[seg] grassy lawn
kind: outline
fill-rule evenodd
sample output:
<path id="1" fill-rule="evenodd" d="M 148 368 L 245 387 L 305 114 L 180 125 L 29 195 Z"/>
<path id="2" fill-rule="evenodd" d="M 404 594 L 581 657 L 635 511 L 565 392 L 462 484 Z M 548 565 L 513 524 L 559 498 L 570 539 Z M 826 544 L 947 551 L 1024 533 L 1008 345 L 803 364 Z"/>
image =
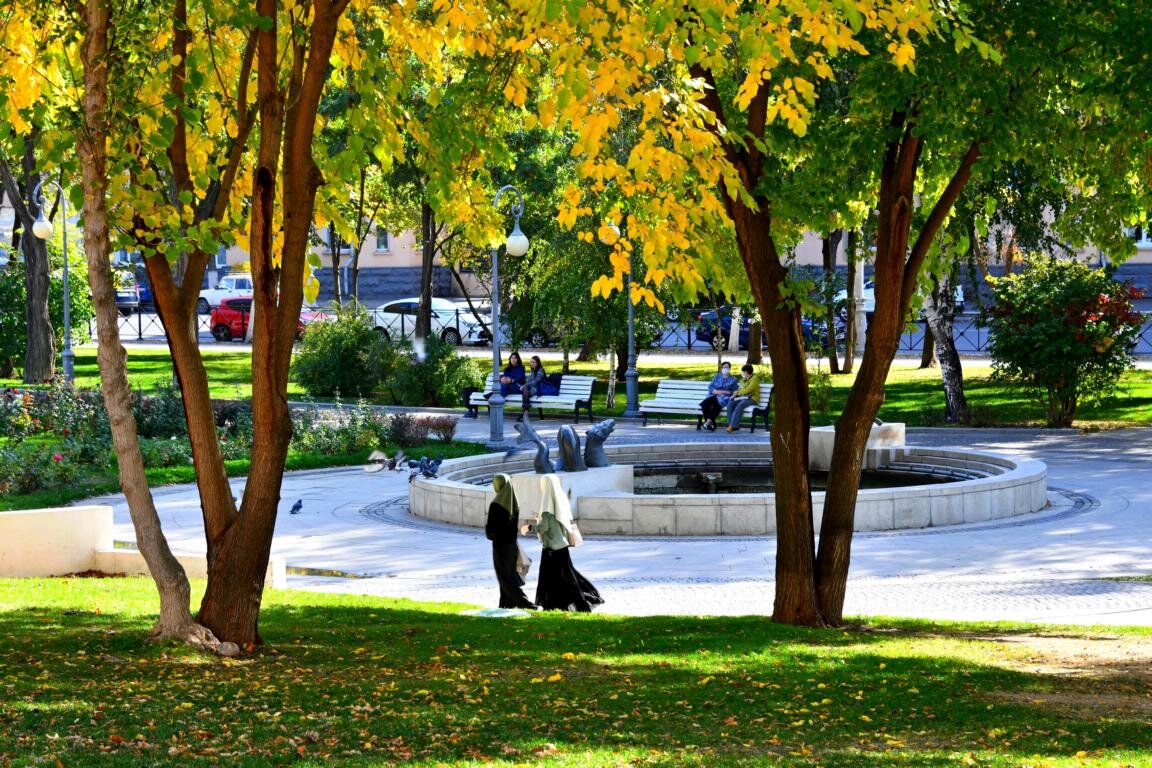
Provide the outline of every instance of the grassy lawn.
<path id="1" fill-rule="evenodd" d="M 154 587 L 144 578 L 0 580 L 0 724 L 0 766 L 279 766 L 561 766 L 592 768 L 611 766 L 893 766 L 1152 766 L 1149 633 L 884 621 L 830 632 L 775 625 L 763 618 L 621 617 L 606 615 L 536 614 L 524 619 L 486 619 L 458 615 L 459 606 L 292 592 L 269 592 L 260 625 L 268 647 L 250 659 L 226 660 L 172 645 L 152 646 L 142 642 L 155 610 Z"/>
<path id="2" fill-rule="evenodd" d="M 885 402 L 879 415 L 882 420 L 904 422 L 910 426 L 943 426 L 944 399 L 938 369 L 918 370 L 905 360 L 898 360 L 888 378 Z M 1040 404 L 991 380 L 990 364 L 969 362 L 964 367 L 965 389 L 977 426 L 1042 426 L 1044 415 Z M 1120 395 L 1110 403 L 1081 408 L 1076 424 L 1085 429 L 1152 425 L 1152 370 L 1135 370 L 1125 374 Z M 210 347 L 203 349 L 212 398 L 243 399 L 251 397 L 249 351 L 221 351 Z M 715 371 L 715 357 L 701 356 L 698 363 L 674 364 L 640 358 L 639 398 L 652 397 L 659 379 L 670 378 L 708 380 Z M 158 383 L 171 381 L 172 367 L 168 350 L 133 347 L 128 350 L 129 378 L 134 388 L 150 392 Z M 571 373 L 597 376 L 600 381 L 594 389 L 593 413 L 598 416 L 620 416 L 625 408 L 624 381 L 617 383 L 615 408 L 605 408 L 608 368 L 606 359 L 589 363 L 570 362 Z M 853 375 L 833 375 L 827 410 L 820 410 L 814 397 L 813 424 L 830 424 L 843 407 Z M 99 384 L 95 350 L 87 347 L 76 350 L 76 386 L 94 388 Z M 558 353 L 543 354 L 546 367 L 553 371 L 560 368 Z M 303 400 L 306 394 L 294 383 L 289 382 L 288 399 Z M 483 367 L 491 363 L 483 350 L 470 350 Z M 0 380 L 0 387 L 21 387 L 19 380 Z"/>

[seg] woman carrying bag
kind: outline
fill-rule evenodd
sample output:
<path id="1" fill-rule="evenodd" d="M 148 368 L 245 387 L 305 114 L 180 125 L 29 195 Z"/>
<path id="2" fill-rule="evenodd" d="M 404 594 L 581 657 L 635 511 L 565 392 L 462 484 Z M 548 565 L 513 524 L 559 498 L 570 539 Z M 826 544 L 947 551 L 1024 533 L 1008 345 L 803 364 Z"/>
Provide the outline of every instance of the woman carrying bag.
<path id="1" fill-rule="evenodd" d="M 576 570 L 572 563 L 570 549 L 583 541 L 572 519 L 570 502 L 555 473 L 541 476 L 541 497 L 539 514 L 534 529 L 542 545 L 542 551 L 536 598 L 537 604 L 543 609 L 590 612 L 594 606 L 602 604 L 603 600 L 595 586 Z"/>
<path id="2" fill-rule="evenodd" d="M 523 577 L 530 562 L 523 554 L 518 543 L 519 510 L 511 479 L 507 474 L 496 474 L 493 479 L 492 487 L 497 497 L 489 506 L 485 529 L 486 536 L 492 543 L 493 564 L 500 589 L 499 607 L 533 609 L 538 607 L 528 599 L 523 590 L 524 581 Z M 520 563 L 525 563 L 521 568 Z"/>

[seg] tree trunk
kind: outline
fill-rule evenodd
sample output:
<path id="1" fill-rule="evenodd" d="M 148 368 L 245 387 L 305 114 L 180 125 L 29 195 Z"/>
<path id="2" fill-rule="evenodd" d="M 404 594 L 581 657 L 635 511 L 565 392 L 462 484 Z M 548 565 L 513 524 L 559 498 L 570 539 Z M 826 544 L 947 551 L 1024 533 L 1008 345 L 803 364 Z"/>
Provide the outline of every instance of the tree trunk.
<path id="1" fill-rule="evenodd" d="M 341 259 L 340 252 L 343 241 L 341 237 L 337 232 L 333 224 L 328 224 L 329 235 L 328 239 L 330 251 L 331 265 L 331 273 L 333 285 L 333 299 L 335 304 L 339 305 L 341 302 L 342 291 L 340 265 Z"/>
<path id="2" fill-rule="evenodd" d="M 909 248 L 916 178 L 922 145 L 911 120 L 901 113 L 895 113 L 891 125 L 901 134 L 888 143 L 880 175 L 879 216 L 874 278 L 875 310 L 868 331 L 864 355 L 844 410 L 836 424 L 836 435 L 828 480 L 816 568 L 820 612 L 827 622 L 838 625 L 842 620 L 854 525 L 854 516 L 864 452 L 871 427 L 883 401 L 884 384 L 898 347 L 899 339 L 922 266 L 932 242 L 970 176 L 983 142 L 974 140 L 922 226 L 914 244 Z"/>
<path id="3" fill-rule="evenodd" d="M 97 321 L 98 357 L 102 391 L 119 466 L 119 479 L 129 507 L 140 550 L 160 594 L 160 614 L 151 634 L 158 639 L 177 638 L 215 648 L 215 638 L 192 621 L 189 606 L 190 590 L 186 575 L 167 545 L 147 482 L 132 409 L 131 390 L 126 374 L 125 353 L 118 336 L 118 314 L 108 255 L 109 243 L 106 203 L 107 180 L 102 171 L 106 166 L 107 39 L 109 24 L 109 10 L 105 0 L 93 0 L 84 7 L 85 36 L 81 54 L 84 67 L 84 134 L 77 147 L 83 172 L 84 200 L 84 247 L 88 264 L 88 276 Z"/>
<path id="4" fill-rule="evenodd" d="M 19 221 L 20 241 L 24 255 L 24 275 L 26 295 L 26 314 L 27 344 L 24 361 L 23 382 L 28 384 L 48 382 L 54 377 L 56 356 L 55 337 L 49 313 L 50 269 L 47 243 L 32 235 L 32 225 L 35 219 L 32 209 L 39 213 L 39 201 L 30 200 L 31 193 L 41 178 L 36 168 L 35 146 L 39 130 L 35 129 L 25 138 L 22 165 L 23 190 L 5 159 L 0 158 L 0 180 L 12 203 L 15 219 Z"/>
<path id="5" fill-rule="evenodd" d="M 785 623 L 818 627 L 824 623 L 818 609 L 814 578 L 814 543 L 813 512 L 807 465 L 810 416 L 807 367 L 798 308 L 785 306 L 781 289 L 787 282 L 787 267 L 781 261 L 771 236 L 771 218 L 764 204 L 759 211 L 752 211 L 738 201 L 727 198 L 729 214 L 734 223 L 739 247 L 764 322 L 773 376 L 775 411 L 771 439 L 776 485 L 775 500 L 777 525 L 776 584 L 773 619 Z"/>
<path id="6" fill-rule="evenodd" d="M 956 308 L 953 298 L 954 284 L 952 272 L 948 271 L 940 275 L 935 289 L 927 299 L 924 307 L 926 330 L 930 330 L 934 339 L 934 348 L 940 364 L 945 400 L 945 420 L 950 423 L 970 424 L 971 415 L 964 390 L 961 359 L 956 348 L 953 331 Z"/>
<path id="7" fill-rule="evenodd" d="M 432 277 L 434 256 L 436 252 L 437 227 L 435 213 L 426 200 L 421 204 L 421 225 L 422 237 L 420 291 L 420 299 L 414 332 L 416 337 L 423 339 L 432 335 L 431 322 Z"/>
<path id="8" fill-rule="evenodd" d="M 749 339 L 746 362 L 752 365 L 760 365 L 763 361 L 763 323 L 760 321 L 750 323 L 748 339 Z"/>
<path id="9" fill-rule="evenodd" d="M 842 373 L 849 374 L 854 370 L 857 335 L 860 331 L 857 327 L 854 307 L 856 276 L 857 270 L 861 268 L 856 258 L 859 235 L 858 229 L 851 229 L 847 235 L 847 305 L 844 310 L 846 314 L 845 321 L 845 347 Z"/>
<path id="10" fill-rule="evenodd" d="M 829 364 L 829 371 L 832 375 L 841 373 L 841 369 L 837 350 L 835 316 L 835 308 L 833 304 L 831 295 L 833 291 L 825 289 L 824 302 L 825 310 L 824 317 L 826 337 L 828 341 L 826 352 Z M 835 229 L 822 238 L 822 255 L 824 274 L 824 279 L 823 283 L 826 287 L 834 284 L 831 279 L 835 272 L 836 254 L 844 234 L 844 229 Z"/>
<path id="11" fill-rule="evenodd" d="M 208 531 L 208 582 L 198 619 L 221 637 L 249 650 L 261 642 L 258 621 L 265 576 L 278 509 L 285 460 L 292 431 L 285 393 L 293 341 L 303 299 L 303 280 L 316 192 L 323 180 L 312 155 L 317 110 L 329 73 L 329 62 L 339 19 L 348 0 L 316 0 L 310 24 L 286 38 L 292 50 L 284 58 L 292 64 L 282 89 L 279 68 L 277 9 L 276 0 L 257 0 L 256 14 L 269 21 L 257 31 L 257 87 L 261 97 L 259 146 L 253 173 L 250 244 L 254 284 L 254 326 L 252 365 L 253 451 L 241 514 L 233 518 L 213 519 Z M 281 168 L 283 182 L 282 215 L 277 217 L 276 200 Z M 273 246 L 278 232 L 284 237 L 277 265 Z"/>
<path id="12" fill-rule="evenodd" d="M 936 348 L 935 335 L 933 328 L 930 323 L 924 322 L 924 334 L 922 342 L 921 358 L 919 364 L 919 369 L 926 369 L 936 366 L 936 359 L 935 352 Z"/>

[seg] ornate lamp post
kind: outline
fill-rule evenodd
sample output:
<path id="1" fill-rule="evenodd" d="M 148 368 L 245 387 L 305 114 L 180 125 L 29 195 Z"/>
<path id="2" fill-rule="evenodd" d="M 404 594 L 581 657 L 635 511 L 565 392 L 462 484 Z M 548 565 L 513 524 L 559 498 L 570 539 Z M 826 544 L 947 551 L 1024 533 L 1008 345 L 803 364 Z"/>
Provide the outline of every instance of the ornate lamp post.
<path id="1" fill-rule="evenodd" d="M 491 251 L 492 265 L 492 282 L 491 331 L 493 355 L 493 379 L 496 384 L 496 390 L 488 400 L 490 427 L 490 445 L 498 447 L 504 444 L 503 415 L 505 401 L 499 383 L 501 357 L 500 348 L 501 343 L 499 273 L 499 246 L 494 246 Z M 516 257 L 524 255 L 527 251 L 530 243 L 528 237 L 521 232 L 519 224 L 524 205 L 523 197 L 520 191 L 513 185 L 505 185 L 498 190 L 493 201 L 493 206 L 498 208 L 499 202 L 504 193 L 510 191 L 516 195 L 516 199 L 511 208 L 514 223 L 513 228 L 505 243 L 505 251 L 510 256 Z"/>
<path id="2" fill-rule="evenodd" d="M 62 355 L 62 363 L 65 380 L 70 383 L 74 381 L 74 355 L 71 344 L 70 305 L 70 294 L 68 252 L 66 194 L 60 184 L 50 179 L 42 178 L 33 189 L 31 197 L 39 209 L 38 216 L 32 227 L 33 233 L 37 238 L 45 241 L 52 236 L 53 226 L 45 214 L 45 200 L 41 190 L 45 182 L 55 186 L 60 193 L 61 209 L 63 251 L 63 314 L 64 336 Z"/>
<path id="3" fill-rule="evenodd" d="M 633 264 L 633 253 L 630 249 L 628 253 L 629 263 L 629 270 L 625 277 L 625 282 L 627 286 L 627 337 L 628 347 L 625 376 L 626 388 L 626 404 L 623 416 L 635 418 L 641 416 L 638 401 L 638 374 L 635 344 L 634 321 L 634 310 L 632 284 Z M 618 225 L 613 222 L 609 222 L 605 225 L 615 233 L 610 243 L 602 238 L 602 242 L 608 245 L 615 243 L 621 237 L 621 231 Z"/>

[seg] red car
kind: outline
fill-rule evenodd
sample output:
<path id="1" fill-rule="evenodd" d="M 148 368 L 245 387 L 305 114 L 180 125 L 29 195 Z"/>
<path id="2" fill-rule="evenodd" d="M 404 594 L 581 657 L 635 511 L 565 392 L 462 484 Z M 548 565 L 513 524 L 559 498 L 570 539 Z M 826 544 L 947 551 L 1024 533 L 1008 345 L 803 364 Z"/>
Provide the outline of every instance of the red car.
<path id="1" fill-rule="evenodd" d="M 236 339 L 241 340 L 245 338 L 251 313 L 252 297 L 232 297 L 222 299 L 218 305 L 211 310 L 209 325 L 213 336 L 217 341 L 224 342 Z M 305 328 L 303 320 L 298 320 L 296 335 L 298 339 L 302 336 Z"/>

